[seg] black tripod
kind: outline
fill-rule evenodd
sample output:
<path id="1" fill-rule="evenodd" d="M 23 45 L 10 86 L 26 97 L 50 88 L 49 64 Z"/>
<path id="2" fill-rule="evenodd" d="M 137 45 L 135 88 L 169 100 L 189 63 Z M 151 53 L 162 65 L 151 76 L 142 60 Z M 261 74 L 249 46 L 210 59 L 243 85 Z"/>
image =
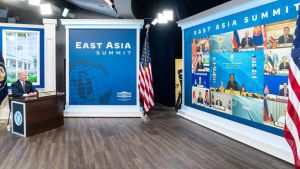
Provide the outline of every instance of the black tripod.
<path id="1" fill-rule="evenodd" d="M 180 84 L 180 89 L 178 97 L 176 102 L 175 109 L 177 111 L 181 108 L 182 100 L 182 69 L 178 70 L 177 73 L 179 78 Z"/>

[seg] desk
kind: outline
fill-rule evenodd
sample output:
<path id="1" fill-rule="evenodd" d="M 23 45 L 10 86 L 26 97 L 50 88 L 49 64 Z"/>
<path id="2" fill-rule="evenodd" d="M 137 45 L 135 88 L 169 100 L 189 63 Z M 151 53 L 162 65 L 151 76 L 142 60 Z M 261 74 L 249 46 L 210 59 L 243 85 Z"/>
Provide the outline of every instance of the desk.
<path id="1" fill-rule="evenodd" d="M 13 98 L 11 104 L 12 109 L 13 125 L 12 133 L 26 137 L 41 133 L 64 125 L 64 117 L 63 113 L 64 105 L 64 95 L 51 95 L 53 96 L 48 96 L 36 98 L 37 97 L 31 98 L 21 99 Z"/>

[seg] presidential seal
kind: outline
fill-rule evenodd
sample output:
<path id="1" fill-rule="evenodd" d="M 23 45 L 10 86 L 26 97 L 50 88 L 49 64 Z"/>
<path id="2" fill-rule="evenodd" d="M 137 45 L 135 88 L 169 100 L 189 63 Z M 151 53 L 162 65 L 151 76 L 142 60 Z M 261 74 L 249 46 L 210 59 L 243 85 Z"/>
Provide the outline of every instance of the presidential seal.
<path id="1" fill-rule="evenodd" d="M 0 90 L 2 90 L 6 85 L 6 73 L 5 68 L 3 63 L 0 63 Z"/>
<path id="2" fill-rule="evenodd" d="M 23 122 L 23 118 L 21 113 L 19 112 L 21 111 L 17 111 L 14 115 L 14 121 L 17 126 L 21 126 L 22 122 Z"/>

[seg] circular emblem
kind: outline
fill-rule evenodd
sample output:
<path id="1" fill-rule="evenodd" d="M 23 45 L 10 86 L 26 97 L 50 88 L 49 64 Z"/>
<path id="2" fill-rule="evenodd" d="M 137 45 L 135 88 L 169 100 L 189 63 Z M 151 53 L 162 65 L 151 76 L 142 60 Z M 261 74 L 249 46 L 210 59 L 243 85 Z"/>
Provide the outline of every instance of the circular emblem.
<path id="1" fill-rule="evenodd" d="M 6 85 L 6 71 L 4 65 L 5 64 L 0 63 L 0 90 L 2 90 Z"/>
<path id="2" fill-rule="evenodd" d="M 23 121 L 22 114 L 18 111 L 17 111 L 14 116 L 14 120 L 17 126 L 20 126 L 21 125 Z"/>

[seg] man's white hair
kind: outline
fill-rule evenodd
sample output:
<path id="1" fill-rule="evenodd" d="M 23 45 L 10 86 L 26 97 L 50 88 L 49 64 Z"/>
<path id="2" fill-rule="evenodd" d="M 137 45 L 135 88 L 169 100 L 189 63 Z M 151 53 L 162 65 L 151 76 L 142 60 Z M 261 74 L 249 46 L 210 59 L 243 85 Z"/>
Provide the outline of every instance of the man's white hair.
<path id="1" fill-rule="evenodd" d="M 22 70 L 18 72 L 18 77 L 19 77 L 23 74 L 27 74 L 29 73 L 25 70 Z"/>

